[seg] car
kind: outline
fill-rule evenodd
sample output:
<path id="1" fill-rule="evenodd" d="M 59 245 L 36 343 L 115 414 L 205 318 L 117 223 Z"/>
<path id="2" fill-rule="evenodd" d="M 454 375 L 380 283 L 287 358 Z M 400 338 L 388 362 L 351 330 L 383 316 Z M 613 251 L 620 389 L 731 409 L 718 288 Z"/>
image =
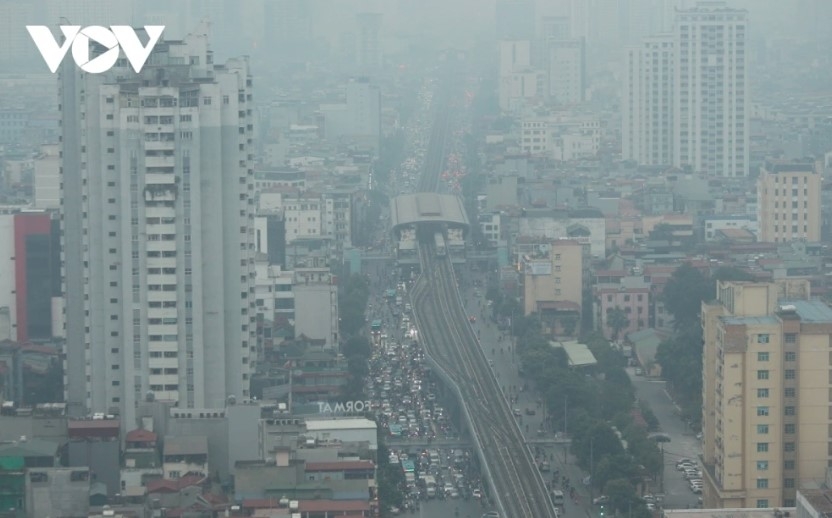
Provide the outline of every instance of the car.
<path id="1" fill-rule="evenodd" d="M 535 410 L 527 407 L 525 411 L 526 415 L 532 416 L 536 415 L 536 411 Z"/>
<path id="2" fill-rule="evenodd" d="M 691 489 L 694 494 L 702 494 L 703 490 L 701 486 L 694 486 L 696 487 L 692 487 Z"/>
<path id="3" fill-rule="evenodd" d="M 635 375 L 637 376 L 641 376 L 643 375 L 643 371 L 642 368 L 636 368 L 635 371 Z"/>
<path id="4" fill-rule="evenodd" d="M 677 461 L 675 465 L 676 465 L 677 469 L 679 469 L 681 465 L 687 464 L 691 464 L 691 465 L 695 464 L 695 460 L 688 458 L 682 458 Z"/>
<path id="5" fill-rule="evenodd" d="M 495 511 L 490 511 L 484 514 L 483 514 L 481 518 L 500 518 L 499 512 Z"/>
<path id="6" fill-rule="evenodd" d="M 472 495 L 474 498 L 478 498 L 478 499 L 482 497 L 482 493 L 480 489 L 478 488 L 477 488 L 472 491 Z"/>
<path id="7" fill-rule="evenodd" d="M 514 408 L 512 411 L 514 416 L 519 417 L 522 415 L 522 414 L 519 408 Z"/>
<path id="8" fill-rule="evenodd" d="M 606 496 L 604 495 L 594 498 L 593 500 L 593 504 L 596 505 L 601 505 L 606 504 L 609 500 L 610 499 Z"/>
<path id="9" fill-rule="evenodd" d="M 476 317 L 472 315 L 470 316 L 469 317 L 469 322 L 471 323 L 475 323 L 476 321 Z"/>

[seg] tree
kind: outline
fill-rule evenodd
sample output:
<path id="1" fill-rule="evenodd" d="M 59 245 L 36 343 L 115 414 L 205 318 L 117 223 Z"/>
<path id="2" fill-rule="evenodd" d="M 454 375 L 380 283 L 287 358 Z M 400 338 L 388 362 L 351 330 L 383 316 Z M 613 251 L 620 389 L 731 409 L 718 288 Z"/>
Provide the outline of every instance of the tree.
<path id="1" fill-rule="evenodd" d="M 676 330 L 692 326 L 698 327 L 702 301 L 711 298 L 714 290 L 713 285 L 700 271 L 689 264 L 685 263 L 675 270 L 665 286 L 662 297 L 666 310 L 674 316 L 674 326 Z"/>
<path id="2" fill-rule="evenodd" d="M 349 337 L 344 345 L 342 351 L 345 357 L 350 357 L 359 356 L 368 359 L 372 352 L 372 347 L 368 339 L 364 336 L 360 335 Z"/>
<path id="3" fill-rule="evenodd" d="M 617 478 L 608 481 L 604 487 L 604 493 L 609 499 L 609 505 L 614 509 L 622 513 L 627 513 L 631 505 L 635 503 L 636 499 L 634 486 L 626 478 Z"/>
<path id="4" fill-rule="evenodd" d="M 567 336 L 573 336 L 576 330 L 577 325 L 578 321 L 578 317 L 573 315 L 569 315 L 560 318 L 560 324 L 564 334 Z"/>
<path id="5" fill-rule="evenodd" d="M 617 340 L 620 332 L 629 326 L 629 320 L 624 310 L 617 306 L 607 314 L 607 323 L 612 331 L 612 339 Z"/>

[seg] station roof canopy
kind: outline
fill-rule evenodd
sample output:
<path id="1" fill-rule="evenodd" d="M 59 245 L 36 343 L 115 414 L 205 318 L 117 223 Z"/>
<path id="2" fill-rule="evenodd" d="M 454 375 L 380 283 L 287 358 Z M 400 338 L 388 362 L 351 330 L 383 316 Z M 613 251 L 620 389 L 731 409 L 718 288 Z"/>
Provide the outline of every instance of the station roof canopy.
<path id="1" fill-rule="evenodd" d="M 445 223 L 452 226 L 461 226 L 467 229 L 470 224 L 461 198 L 455 195 L 431 193 L 422 192 L 397 196 L 391 200 L 391 223 L 394 230 L 404 226 L 422 223 Z"/>

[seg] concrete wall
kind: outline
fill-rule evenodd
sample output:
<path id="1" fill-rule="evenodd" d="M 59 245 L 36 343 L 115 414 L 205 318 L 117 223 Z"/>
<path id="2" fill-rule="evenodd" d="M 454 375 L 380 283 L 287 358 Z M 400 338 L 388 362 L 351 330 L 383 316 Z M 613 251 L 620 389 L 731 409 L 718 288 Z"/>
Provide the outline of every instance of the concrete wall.
<path id="1" fill-rule="evenodd" d="M 68 448 L 69 466 L 74 467 L 89 467 L 91 473 L 95 474 L 95 482 L 103 482 L 107 487 L 108 495 L 112 496 L 120 492 L 120 443 L 116 440 L 110 441 L 73 441 L 69 443 Z"/>
<path id="2" fill-rule="evenodd" d="M 29 470 L 26 482 L 26 507 L 28 516 L 41 517 L 78 517 L 87 516 L 89 511 L 89 498 L 91 474 L 87 468 L 43 468 Z M 33 474 L 45 474 L 46 478 L 42 479 L 33 478 Z M 76 480 L 72 480 L 74 473 Z"/>

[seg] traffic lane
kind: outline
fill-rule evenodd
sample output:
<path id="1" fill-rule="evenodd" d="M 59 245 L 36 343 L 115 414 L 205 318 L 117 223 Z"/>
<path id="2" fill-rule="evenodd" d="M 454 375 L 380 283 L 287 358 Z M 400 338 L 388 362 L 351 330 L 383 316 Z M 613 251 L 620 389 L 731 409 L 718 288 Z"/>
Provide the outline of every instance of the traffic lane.
<path id="1" fill-rule="evenodd" d="M 434 499 L 421 502 L 418 513 L 404 513 L 405 516 L 417 514 L 420 518 L 432 518 L 443 517 L 454 518 L 457 516 L 460 518 L 479 518 L 488 511 L 497 509 L 485 505 L 478 499 L 472 498 L 468 500 L 460 499 L 454 499 L 440 500 Z"/>
<path id="2" fill-rule="evenodd" d="M 664 508 L 690 508 L 698 506 L 698 496 L 690 490 L 689 483 L 683 478 L 682 473 L 676 470 L 675 465 L 679 459 L 684 457 L 696 459 L 701 451 L 701 444 L 694 434 L 678 415 L 675 405 L 666 390 L 666 385 L 664 381 L 647 379 L 641 376 L 636 376 L 632 367 L 627 369 L 633 383 L 638 398 L 644 400 L 655 414 L 662 432 L 668 435 L 671 440 L 664 444 Z"/>
<path id="3" fill-rule="evenodd" d="M 470 287 L 466 292 L 466 308 L 469 313 L 477 317 L 473 327 L 478 334 L 481 347 L 487 359 L 493 362 L 493 368 L 499 385 L 503 391 L 504 397 L 515 401 L 510 404 L 511 408 L 520 410 L 521 415 L 515 418 L 519 423 L 522 432 L 527 439 L 537 437 L 544 420 L 543 406 L 537 403 L 539 398 L 530 385 L 527 390 L 520 390 L 526 381 L 519 376 L 519 362 L 510 338 L 507 333 L 501 332 L 488 316 L 489 309 L 482 294 L 478 298 Z M 528 415 L 526 410 L 533 410 L 535 415 Z M 481 313 L 485 307 L 485 318 Z"/>
<path id="4" fill-rule="evenodd" d="M 675 405 L 668 395 L 665 381 L 651 380 L 638 376 L 634 376 L 633 369 L 628 368 L 636 393 L 637 398 L 644 400 L 654 413 L 659 423 L 661 431 L 671 437 L 671 442 L 665 445 L 666 460 L 674 465 L 678 459 L 684 457 L 695 458 L 701 453 L 701 442 L 678 415 Z"/>

